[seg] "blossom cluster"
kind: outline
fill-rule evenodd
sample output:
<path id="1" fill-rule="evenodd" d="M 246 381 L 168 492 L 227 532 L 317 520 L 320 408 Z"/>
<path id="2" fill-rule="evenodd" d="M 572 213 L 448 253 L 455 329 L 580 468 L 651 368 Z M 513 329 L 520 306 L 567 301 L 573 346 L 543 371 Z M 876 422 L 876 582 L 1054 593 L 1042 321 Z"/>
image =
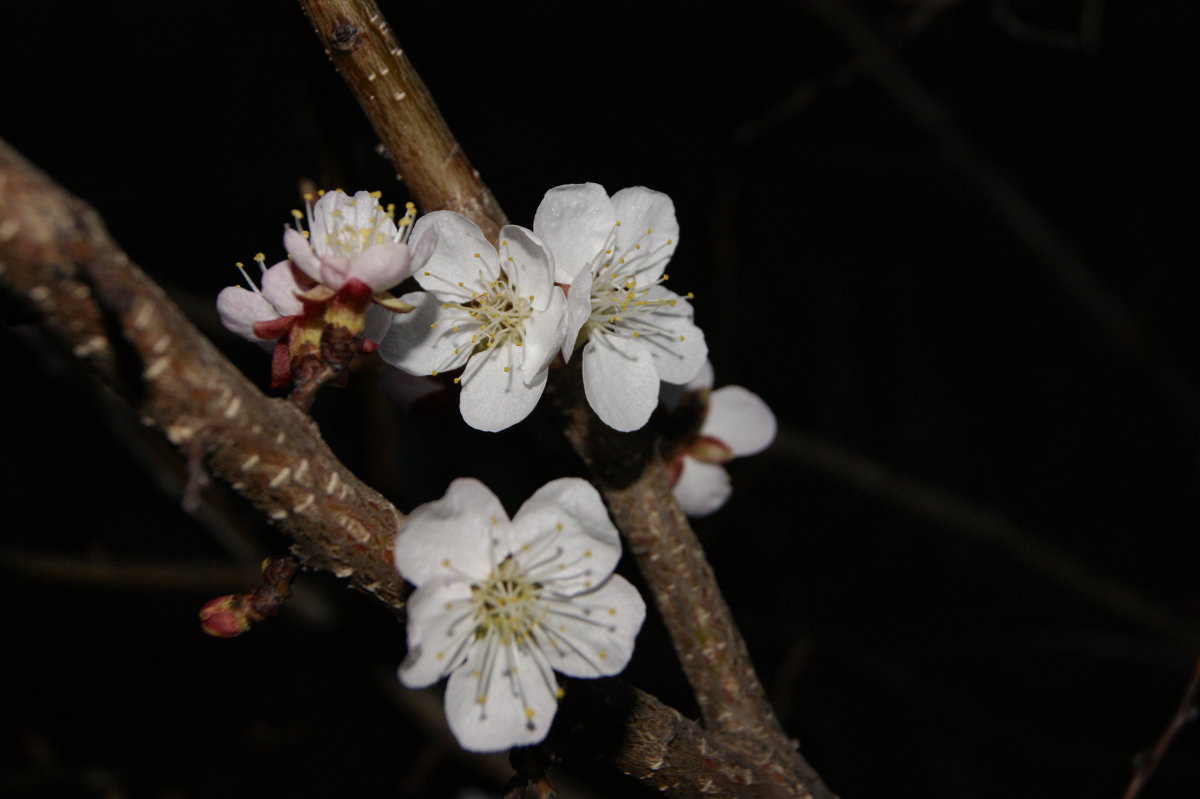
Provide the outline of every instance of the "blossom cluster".
<path id="1" fill-rule="evenodd" d="M 425 253 L 411 252 L 407 242 L 416 210 L 411 203 L 397 222 L 394 207 L 382 208 L 377 193 L 359 192 L 352 197 L 339 190 L 306 197 L 306 212 L 293 211 L 296 226 L 285 228 L 283 242 L 289 257 L 268 268 L 263 253 L 255 256 L 261 272 L 261 290 L 238 263 L 250 288 L 230 286 L 218 295 L 217 308 L 224 327 L 243 337 L 275 348 L 271 386 L 282 386 L 295 377 L 295 368 L 307 360 L 329 360 L 333 342 L 339 339 L 346 351 L 334 354 L 340 368 L 360 348 L 371 352 L 389 329 L 391 314 L 410 310 L 386 292 L 409 276 L 412 264 L 425 259 Z"/>
<path id="2" fill-rule="evenodd" d="M 547 193 L 536 213 L 532 230 L 509 224 L 501 230 L 498 251 L 471 221 L 449 211 L 424 215 L 413 229 L 412 244 L 431 254 L 413 273 L 423 291 L 402 295 L 401 301 L 416 308 L 415 313 L 395 317 L 379 352 L 387 362 L 413 375 L 435 375 L 462 368 L 460 408 L 465 422 L 478 429 L 497 432 L 529 415 L 545 389 L 549 368 L 559 354 L 565 362 L 581 347 L 584 392 L 600 420 L 622 432 L 644 427 L 657 404 L 660 382 L 685 383 L 699 371 L 708 353 L 703 334 L 694 324 L 689 300 L 665 288 L 665 269 L 679 238 L 673 204 L 667 195 L 641 187 L 623 189 L 611 197 L 596 183 L 559 186 Z"/>

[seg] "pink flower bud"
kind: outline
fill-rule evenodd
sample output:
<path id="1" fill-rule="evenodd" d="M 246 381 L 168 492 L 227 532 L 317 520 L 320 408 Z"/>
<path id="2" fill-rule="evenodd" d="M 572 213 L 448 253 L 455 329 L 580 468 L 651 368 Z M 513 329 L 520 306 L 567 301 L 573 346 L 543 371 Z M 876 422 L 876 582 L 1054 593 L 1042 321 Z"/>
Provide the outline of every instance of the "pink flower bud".
<path id="1" fill-rule="evenodd" d="M 207 634 L 214 637 L 236 637 L 250 629 L 250 622 L 245 613 L 245 604 L 241 595 L 225 595 L 211 600 L 202 607 L 199 613 L 202 630 Z"/>

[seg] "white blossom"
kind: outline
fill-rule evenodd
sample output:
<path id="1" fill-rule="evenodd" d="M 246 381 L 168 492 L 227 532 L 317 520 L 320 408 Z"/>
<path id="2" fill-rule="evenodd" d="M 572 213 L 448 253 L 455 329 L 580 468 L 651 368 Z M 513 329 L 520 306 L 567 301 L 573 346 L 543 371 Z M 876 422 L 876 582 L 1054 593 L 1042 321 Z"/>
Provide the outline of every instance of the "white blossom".
<path id="1" fill-rule="evenodd" d="M 547 192 L 535 215 L 534 231 L 554 253 L 557 283 L 569 284 L 563 354 L 568 360 L 576 346 L 583 344 L 583 380 L 587 400 L 600 419 L 616 430 L 627 431 L 643 427 L 657 404 L 660 382 L 687 383 L 701 367 L 708 353 L 703 334 L 692 322 L 693 312 L 688 299 L 666 289 L 664 269 L 677 245 L 679 232 L 672 201 L 664 194 L 641 187 L 623 188 L 610 198 L 602 185 L 587 183 L 560 186 Z"/>
<path id="2" fill-rule="evenodd" d="M 732 385 L 709 391 L 714 383 L 712 366 L 706 362 L 700 373 L 687 386 L 663 388 L 664 405 L 673 406 L 682 395 L 693 395 L 699 398 L 703 420 L 697 433 L 683 442 L 669 459 L 669 471 L 676 500 L 687 515 L 695 517 L 709 515 L 724 505 L 732 494 L 732 484 L 723 464 L 734 458 L 756 454 L 767 448 L 775 439 L 777 424 L 774 414 L 761 398 L 741 386 Z"/>
<path id="3" fill-rule="evenodd" d="M 591 678 L 618 674 L 627 664 L 645 615 L 645 604 L 634 587 L 614 572 L 621 550 L 619 538 L 594 487 L 577 477 L 556 480 L 539 489 L 510 521 L 497 498 L 478 480 L 465 478 L 454 481 L 443 498 L 415 509 L 397 535 L 393 560 L 402 576 L 417 587 L 407 603 L 409 652 L 398 673 L 406 687 L 423 688 L 449 676 L 444 705 L 450 728 L 462 747 L 471 751 L 498 751 L 539 742 L 546 736 L 562 695 L 554 671 L 573 677 Z"/>
<path id="4" fill-rule="evenodd" d="M 532 411 L 546 386 L 549 364 L 561 348 L 566 301 L 562 290 L 554 285 L 554 260 L 541 241 L 527 229 L 511 225 L 501 229 L 499 254 L 473 222 L 456 213 L 441 211 L 422 216 L 413 230 L 412 245 L 430 254 L 414 275 L 425 291 L 405 295 L 399 299 L 415 308 L 414 312 L 393 318 L 391 329 L 381 345 L 380 354 L 387 362 L 411 374 L 435 375 L 466 366 L 456 382 L 461 383 L 460 411 L 470 426 L 487 431 L 500 431 L 520 421 Z"/>
<path id="5" fill-rule="evenodd" d="M 237 264 L 250 287 L 230 286 L 220 292 L 217 299 L 217 309 L 223 325 L 231 331 L 251 341 L 268 342 L 278 338 L 287 332 L 290 321 L 303 313 L 303 306 L 297 295 L 304 290 L 298 284 L 290 262 L 286 259 L 269 268 L 265 268 L 265 256 L 260 253 L 255 259 L 260 268 L 262 286 L 261 290 L 245 271 L 242 263 Z"/>
<path id="6" fill-rule="evenodd" d="M 351 198 L 339 189 L 322 194 L 314 205 L 307 196 L 307 231 L 303 230 L 301 222 L 306 216 L 299 211 L 293 212 L 298 228 L 285 228 L 284 245 L 293 263 L 314 281 L 337 291 L 343 290 L 350 281 L 357 280 L 369 287 L 372 292 L 384 292 L 408 277 L 412 260 L 406 242 L 415 210 L 410 203 L 398 226 L 393 219 L 393 210 L 380 206 L 378 193 L 359 191 Z"/>

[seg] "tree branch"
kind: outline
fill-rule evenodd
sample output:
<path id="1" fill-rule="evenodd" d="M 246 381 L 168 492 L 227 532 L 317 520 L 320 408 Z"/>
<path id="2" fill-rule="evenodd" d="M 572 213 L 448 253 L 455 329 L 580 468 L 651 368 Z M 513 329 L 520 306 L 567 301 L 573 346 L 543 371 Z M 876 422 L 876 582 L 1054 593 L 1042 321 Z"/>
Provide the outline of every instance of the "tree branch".
<path id="1" fill-rule="evenodd" d="M 184 455 L 201 446 L 209 471 L 249 500 L 294 542 L 293 550 L 307 568 L 328 570 L 398 612 L 408 591 L 391 563 L 391 543 L 403 515 L 341 464 L 321 439 L 314 423 L 288 402 L 264 396 L 198 332 L 145 274 L 112 242 L 96 212 L 61 189 L 0 140 L 0 288 L 28 305 L 42 327 L 96 379 L 115 388 L 141 415 L 145 423 L 161 431 Z M 649 695 L 612 679 L 575 685 L 571 692 L 582 698 L 564 704 L 561 736 L 588 746 L 596 729 L 615 730 L 607 757 L 623 771 L 676 797 L 755 797 L 780 795 L 776 777 Z M 795 795 L 829 796 L 818 781 Z"/>
<path id="2" fill-rule="evenodd" d="M 400 47 L 387 22 L 374 2 L 359 0 L 300 0 L 300 5 L 337 70 L 342 75 L 370 121 L 397 170 L 397 177 L 408 185 L 421 211 L 452 210 L 471 218 L 493 242 L 507 219 L 493 196 L 467 158 L 442 117 L 430 93 Z"/>

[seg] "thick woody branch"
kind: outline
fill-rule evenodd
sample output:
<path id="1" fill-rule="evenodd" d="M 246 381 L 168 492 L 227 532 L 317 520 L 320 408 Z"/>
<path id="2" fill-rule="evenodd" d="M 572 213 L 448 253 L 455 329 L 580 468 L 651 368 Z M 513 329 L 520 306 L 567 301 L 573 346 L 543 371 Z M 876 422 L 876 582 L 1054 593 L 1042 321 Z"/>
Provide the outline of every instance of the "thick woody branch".
<path id="1" fill-rule="evenodd" d="M 698 703 L 705 724 L 725 746 L 748 755 L 794 796 L 832 796 L 813 769 L 797 752 L 797 744 L 788 738 L 776 719 L 751 662 L 746 646 L 695 533 L 672 495 L 653 432 L 646 430 L 620 434 L 605 425 L 592 413 L 582 394 L 579 358 L 555 374 L 553 387 L 558 404 L 564 409 L 566 436 L 592 471 L 653 595 Z"/>
<path id="2" fill-rule="evenodd" d="M 481 227 L 485 236 L 494 242 L 506 219 L 495 199 L 466 157 L 442 117 L 427 88 L 403 52 L 376 4 L 367 0 L 299 0 L 332 62 L 353 92 L 391 158 L 400 178 L 408 185 L 422 211 L 451 210 L 469 217 Z"/>
<path id="3" fill-rule="evenodd" d="M 294 550 L 307 567 L 330 571 L 399 612 L 407 591 L 391 564 L 391 543 L 402 516 L 387 500 L 358 480 L 330 451 L 310 419 L 288 402 L 265 397 L 192 326 L 162 292 L 110 239 L 97 214 L 81 201 L 67 194 L 0 140 L 0 289 L 28 305 L 42 327 L 97 379 L 115 388 L 141 415 L 145 423 L 161 431 L 187 459 L 200 451 L 207 469 L 247 498 L 294 541 Z M 607 730 L 604 754 L 621 770 L 676 797 L 754 797 L 783 795 L 774 776 L 652 697 L 612 679 L 574 685 L 563 709 L 560 738 L 593 747 L 599 730 Z"/>
<path id="4" fill-rule="evenodd" d="M 307 566 L 328 570 L 395 607 L 403 606 L 404 584 L 390 564 L 391 542 L 402 517 L 387 500 L 361 482 L 332 455 L 310 418 L 287 402 L 265 397 L 230 364 L 110 239 L 95 211 L 60 189 L 4 143 L 0 144 L 0 283 L 31 306 L 45 328 L 98 376 L 124 396 L 148 424 L 158 428 L 190 459 L 200 458 L 209 471 L 248 499 L 295 541 L 295 550 Z"/>
<path id="5" fill-rule="evenodd" d="M 669 628 L 707 725 L 733 748 L 747 754 L 772 771 L 781 783 L 793 782 L 797 791 L 815 776 L 776 721 L 738 632 L 697 539 L 672 497 L 649 436 L 620 436 L 607 439 L 578 387 L 578 367 L 560 372 L 558 383 L 573 382 L 574 386 L 558 392 L 568 416 L 567 435 L 604 485 L 607 500 L 637 559 Z M 406 59 L 377 6 L 370 0 L 299 0 L 321 41 L 390 153 L 396 167 L 425 210 L 448 208 L 472 218 L 493 242 L 506 217 L 460 149 L 415 70 Z M 627 478 L 607 479 L 605 472 L 615 466 L 628 473 L 631 461 L 636 467 Z"/>

